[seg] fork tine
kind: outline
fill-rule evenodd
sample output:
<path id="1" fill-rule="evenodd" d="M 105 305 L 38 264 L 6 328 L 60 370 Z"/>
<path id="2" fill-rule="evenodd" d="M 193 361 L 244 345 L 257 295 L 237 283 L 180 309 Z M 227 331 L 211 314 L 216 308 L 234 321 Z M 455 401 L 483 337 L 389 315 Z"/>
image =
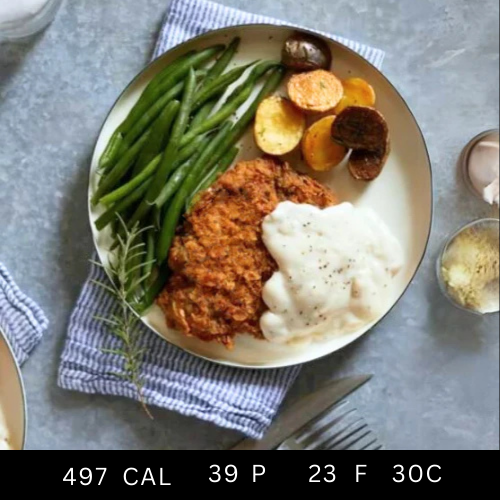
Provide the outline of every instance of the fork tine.
<path id="1" fill-rule="evenodd" d="M 310 446 L 316 442 L 330 429 L 341 422 L 348 416 L 356 411 L 356 409 L 352 409 L 342 414 L 329 422 L 325 422 L 319 429 L 317 429 L 314 433 L 300 441 L 303 446 L 306 447 Z M 326 414 L 319 419 L 320 420 L 326 416 Z"/>
<path id="2" fill-rule="evenodd" d="M 352 407 L 346 399 L 329 407 L 318 416 L 310 421 L 281 445 L 278 449 L 327 450 L 380 450 L 384 448 L 372 432 L 365 420 L 357 414 L 357 409 Z"/>
<path id="3" fill-rule="evenodd" d="M 342 408 L 347 405 L 348 405 L 348 401 L 343 401 L 333 405 L 327 408 L 326 410 L 310 421 L 302 428 L 296 434 L 297 438 L 299 438 L 311 428 L 318 423 L 324 418 Z"/>
<path id="4" fill-rule="evenodd" d="M 341 431 L 335 436 L 329 440 L 323 445 L 323 449 L 332 449 L 338 446 L 368 426 L 365 422 L 359 427 L 356 428 L 347 434 L 348 435 L 342 436 L 342 435 L 347 429 L 351 428 L 356 424 L 363 422 L 363 419 L 359 419 L 359 420 L 352 424 L 342 431 Z"/>
<path id="5" fill-rule="evenodd" d="M 372 446 L 376 444 L 378 440 L 376 439 L 375 439 L 362 448 L 361 449 L 360 451 L 364 451 L 369 449 Z"/>
<path id="6" fill-rule="evenodd" d="M 349 404 L 348 401 L 343 401 L 333 405 L 329 407 L 323 412 L 313 419 L 305 424 L 304 426 L 295 433 L 294 438 L 299 441 L 303 435 L 307 433 L 309 429 L 313 428 L 315 424 L 319 423 L 323 419 L 329 415 L 334 413 L 338 410 Z"/>
<path id="7" fill-rule="evenodd" d="M 364 419 L 360 418 L 352 422 L 345 426 L 341 427 L 339 431 L 332 435 L 327 435 L 321 436 L 323 439 L 315 444 L 315 446 L 313 449 L 317 450 L 320 449 L 327 449 L 330 442 L 334 441 L 341 436 L 349 429 L 355 425 L 363 421 Z M 334 427 L 332 425 L 330 428 Z"/>
<path id="8" fill-rule="evenodd" d="M 352 441 L 346 445 L 342 448 L 342 451 L 347 450 L 348 450 L 353 446 L 361 441 L 366 437 L 371 434 L 371 431 L 369 430 L 363 434 L 355 439 L 356 440 Z"/>

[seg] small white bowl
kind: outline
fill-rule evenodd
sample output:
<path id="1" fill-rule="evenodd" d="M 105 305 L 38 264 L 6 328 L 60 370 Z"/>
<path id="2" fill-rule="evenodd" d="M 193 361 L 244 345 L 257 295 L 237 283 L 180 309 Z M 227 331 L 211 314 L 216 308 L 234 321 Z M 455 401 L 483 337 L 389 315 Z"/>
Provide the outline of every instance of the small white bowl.
<path id="1" fill-rule="evenodd" d="M 62 0 L 48 0 L 48 1 L 39 12 L 32 16 L 18 21 L 14 21 L 0 25 L 0 40 L 4 39 L 10 41 L 20 40 L 34 35 L 45 29 L 55 18 L 62 4 Z"/>
<path id="2" fill-rule="evenodd" d="M 491 137 L 492 138 L 496 136 L 498 138 L 500 132 L 499 129 L 492 129 L 483 132 L 472 138 L 462 151 L 459 162 L 462 173 L 463 179 L 467 187 L 472 194 L 483 201 L 484 201 L 483 196 L 474 186 L 471 181 L 469 173 L 469 161 L 472 151 L 477 144 L 484 139 Z"/>
<path id="3" fill-rule="evenodd" d="M 0 410 L 3 414 L 10 438 L 10 443 L 15 450 L 23 450 L 25 446 L 27 421 L 26 401 L 24 387 L 19 366 L 16 361 L 10 346 L 2 331 L 0 329 Z"/>

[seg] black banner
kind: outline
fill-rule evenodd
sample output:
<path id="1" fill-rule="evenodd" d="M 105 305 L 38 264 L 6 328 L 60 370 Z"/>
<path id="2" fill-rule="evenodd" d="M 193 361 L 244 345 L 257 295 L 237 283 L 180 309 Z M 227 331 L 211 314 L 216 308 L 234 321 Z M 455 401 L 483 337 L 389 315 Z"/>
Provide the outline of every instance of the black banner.
<path id="1" fill-rule="evenodd" d="M 24 484 L 28 473 L 29 482 L 56 490 L 73 490 L 77 488 L 164 488 L 186 492 L 186 488 L 202 486 L 207 492 L 225 489 L 239 493 L 269 492 L 269 488 L 275 486 L 285 491 L 300 487 L 306 487 L 313 492 L 321 485 L 331 489 L 348 486 L 354 488 L 409 485 L 415 489 L 425 485 L 435 490 L 444 487 L 477 485 L 479 480 L 482 487 L 492 484 L 495 477 L 494 459 L 486 453 L 465 459 L 462 455 L 440 452 L 390 452 L 370 454 L 348 453 L 311 453 L 293 454 L 196 452 L 153 452 L 134 454 L 127 452 L 108 453 L 102 452 L 71 452 L 52 460 L 30 452 L 21 454 L 6 454 L 0 457 L 0 481 L 7 479 L 14 484 Z"/>

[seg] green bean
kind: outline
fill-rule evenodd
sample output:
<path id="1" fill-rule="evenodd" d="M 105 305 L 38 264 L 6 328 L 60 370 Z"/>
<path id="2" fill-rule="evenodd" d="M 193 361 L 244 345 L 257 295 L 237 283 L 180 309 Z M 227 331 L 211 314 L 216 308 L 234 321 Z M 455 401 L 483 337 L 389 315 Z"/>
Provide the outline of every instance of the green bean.
<path id="1" fill-rule="evenodd" d="M 127 280 L 127 284 L 130 289 L 129 293 L 127 295 L 127 300 L 131 301 L 136 298 L 134 295 L 139 287 L 137 285 L 141 278 L 144 258 L 146 254 L 146 244 L 144 241 L 144 237 L 143 233 L 139 233 L 133 242 L 135 249 L 126 264 Z"/>
<path id="2" fill-rule="evenodd" d="M 119 127 L 115 131 L 99 161 L 99 170 L 108 171 L 116 162 L 116 156 L 121 150 L 121 142 L 123 138 L 123 134 Z M 168 74 L 176 69 L 186 59 L 196 53 L 195 51 L 191 51 L 170 64 L 154 77 L 148 85 L 142 95 L 146 94 L 151 88 L 157 86 Z"/>
<path id="3" fill-rule="evenodd" d="M 279 62 L 271 60 L 261 62 L 255 66 L 249 76 L 248 81 L 256 82 L 266 74 L 270 70 L 280 66 Z M 248 83 L 244 82 L 236 88 L 228 98 L 228 102 L 232 102 L 233 99 L 237 98 L 238 94 L 244 89 L 247 84 Z"/>
<path id="4" fill-rule="evenodd" d="M 149 137 L 149 131 L 135 143 L 105 177 L 104 177 L 92 199 L 92 204 L 97 204 L 102 197 L 113 189 L 129 170 L 147 141 Z"/>
<path id="5" fill-rule="evenodd" d="M 210 101 L 203 105 L 197 112 L 194 116 L 190 124 L 189 129 L 196 128 L 206 120 L 209 116 L 217 103 L 216 99 L 215 101 Z"/>
<path id="6" fill-rule="evenodd" d="M 131 207 L 136 202 L 142 200 L 146 193 L 148 188 L 152 181 L 152 178 L 148 178 L 140 187 L 105 212 L 96 222 L 96 228 L 100 231 L 113 221 L 117 213 L 121 213 L 126 209 Z M 199 151 L 200 155 L 208 141 L 206 137 L 201 136 L 181 151 L 176 161 L 176 169 L 187 160 L 195 153 Z M 161 161 L 162 154 L 155 156 L 154 161 Z"/>
<path id="7" fill-rule="evenodd" d="M 220 161 L 201 181 L 187 200 L 186 205 L 186 213 L 190 210 L 199 199 L 200 195 L 214 184 L 220 174 L 224 173 L 233 163 L 240 151 L 238 147 L 233 147 L 222 157 Z"/>
<path id="8" fill-rule="evenodd" d="M 136 139 L 138 133 L 145 133 L 151 130 L 151 121 L 157 117 L 158 113 L 165 104 L 171 102 L 173 98 L 179 97 L 181 95 L 184 88 L 184 82 L 181 82 L 174 87 L 153 106 L 134 126 L 132 131 L 124 139 L 119 133 L 120 140 L 117 146 L 119 149 L 114 155 L 114 162 L 108 159 L 104 173 L 108 172 L 127 150 Z M 138 171 L 148 163 L 140 158 L 133 173 L 138 173 Z M 201 78 L 206 72 L 204 71 L 197 71 L 196 76 Z"/>
<path id="9" fill-rule="evenodd" d="M 169 136 L 173 122 L 179 109 L 180 103 L 177 101 L 171 101 L 164 109 L 152 126 L 150 139 L 143 148 L 134 168 L 133 174 L 134 178 L 138 174 L 162 151 Z"/>
<path id="10" fill-rule="evenodd" d="M 127 196 L 143 183 L 146 180 L 155 173 L 161 161 L 161 155 L 159 155 L 151 161 L 138 175 L 114 191 L 101 198 L 100 202 L 105 205 L 109 206 L 119 201 Z"/>
<path id="11" fill-rule="evenodd" d="M 252 93 L 257 80 L 273 67 L 276 67 L 277 63 L 270 61 L 265 61 L 254 68 L 247 80 L 234 91 L 228 98 L 222 108 L 203 123 L 196 127 L 191 129 L 182 139 L 181 144 L 183 147 L 197 136 L 213 129 L 221 124 L 236 112 L 240 106 L 248 100 Z"/>
<path id="12" fill-rule="evenodd" d="M 98 167 L 99 171 L 104 172 L 108 170 L 113 163 L 115 159 L 121 148 L 123 137 L 119 130 L 115 130 L 108 143 L 103 153 L 100 158 Z"/>
<path id="13" fill-rule="evenodd" d="M 168 103 L 182 95 L 185 85 L 184 81 L 176 85 L 168 92 L 152 105 L 136 123 L 126 135 L 123 140 L 123 143 L 121 147 L 121 153 L 131 146 L 135 141 L 151 124 L 159 115 Z M 196 71 L 196 77 L 200 78 L 206 73 L 203 71 Z"/>
<path id="14" fill-rule="evenodd" d="M 192 68 L 188 75 L 183 98 L 179 114 L 174 125 L 173 130 L 162 160 L 161 167 L 155 180 L 165 181 L 172 169 L 172 166 L 179 151 L 181 139 L 185 132 L 189 123 L 189 118 L 191 111 L 196 85 L 196 77 Z M 153 201 L 157 194 L 151 196 L 150 201 Z"/>
<path id="15" fill-rule="evenodd" d="M 199 136 L 188 145 L 181 149 L 178 154 L 174 163 L 173 170 L 177 168 L 194 155 L 202 146 L 206 140 L 206 136 Z"/>
<path id="16" fill-rule="evenodd" d="M 197 51 L 192 51 L 191 53 L 186 55 L 175 61 L 152 79 L 146 87 L 124 121 L 120 125 L 118 129 L 125 135 L 130 131 L 137 120 L 141 118 L 144 113 L 147 112 L 151 105 L 164 95 L 169 93 L 181 83 L 183 79 L 182 77 L 176 78 L 168 88 L 164 88 L 163 92 L 159 94 L 156 100 L 153 103 L 150 98 L 153 92 L 156 93 L 155 89 L 159 89 L 163 81 L 169 76 L 173 74 L 175 75 L 179 67 L 184 66 L 185 61 L 195 55 Z M 132 121 L 131 116 L 132 113 L 136 113 L 135 108 L 142 107 L 144 112 L 135 116 L 138 118 Z M 148 106 L 144 106 L 146 102 L 152 103 Z M 182 87 L 180 90 L 177 88 L 177 92 L 182 93 Z M 180 94 L 176 94 L 174 98 L 178 96 Z"/>
<path id="17" fill-rule="evenodd" d="M 232 40 L 232 41 L 216 62 L 213 66 L 209 71 L 205 81 L 203 83 L 203 87 L 206 87 L 219 77 L 224 72 L 236 53 L 240 44 L 241 40 L 238 36 Z"/>
<path id="18" fill-rule="evenodd" d="M 155 261 L 154 255 L 155 249 L 155 231 L 153 227 L 147 231 L 146 238 L 146 249 L 145 264 L 143 270 L 143 275 L 146 279 L 151 276 L 153 270 L 153 266 Z"/>
<path id="19" fill-rule="evenodd" d="M 155 206 L 154 206 L 152 210 L 152 215 L 151 217 L 153 221 L 153 225 L 158 232 L 161 228 L 162 216 L 163 218 L 162 210 Z M 155 246 L 156 248 L 156 243 Z"/>
<path id="20" fill-rule="evenodd" d="M 196 77 L 192 68 L 189 73 L 184 92 L 183 101 L 173 128 L 169 142 L 161 161 L 160 165 L 155 174 L 154 180 L 147 193 L 145 198 L 136 211 L 130 222 L 132 226 L 146 215 L 160 193 L 162 187 L 167 180 L 175 165 L 175 160 L 179 150 L 180 141 L 187 127 L 196 84 Z"/>
<path id="21" fill-rule="evenodd" d="M 198 67 L 213 57 L 219 52 L 224 49 L 224 45 L 218 45 L 204 50 L 187 58 L 173 71 L 156 86 L 154 86 L 142 95 L 138 102 L 131 111 L 126 119 L 119 128 L 120 132 L 125 135 L 129 132 L 134 125 L 163 94 L 171 89 L 175 85 L 186 77 L 190 69 Z"/>
<path id="22" fill-rule="evenodd" d="M 158 275 L 154 281 L 146 290 L 137 309 L 136 309 L 139 314 L 145 313 L 153 304 L 156 298 L 164 288 L 170 275 L 170 271 L 168 266 L 161 266 L 158 270 Z"/>
<path id="23" fill-rule="evenodd" d="M 207 133 L 220 125 L 233 115 L 242 104 L 248 100 L 252 93 L 253 89 L 253 82 L 247 85 L 238 96 L 238 98 L 233 100 L 232 103 L 224 105 L 220 110 L 195 128 L 191 128 L 189 132 L 182 138 L 181 145 L 184 146 L 201 134 Z"/>
<path id="24" fill-rule="evenodd" d="M 108 162 L 107 166 L 104 170 L 104 174 L 107 174 L 112 168 L 127 152 L 137 138 L 137 133 L 141 134 L 138 140 L 139 140 L 147 133 L 151 132 L 152 130 L 151 122 L 155 120 L 158 116 L 171 102 L 175 102 L 178 107 L 180 105 L 179 101 L 171 100 L 182 94 L 184 83 L 182 82 L 177 85 L 153 106 L 137 123 L 134 127 L 133 137 L 128 135 L 120 141 L 120 149 L 114 156 L 114 162 Z M 140 165 L 138 165 L 134 171 L 136 174 L 140 169 Z M 144 162 L 140 158 L 139 162 L 144 166 Z"/>
<path id="25" fill-rule="evenodd" d="M 215 97 L 221 96 L 230 85 L 238 80 L 248 68 L 256 63 L 252 63 L 248 65 L 236 68 L 224 74 L 209 85 L 205 85 L 202 89 L 197 92 L 193 106 L 193 110 L 197 110 L 205 103 Z"/>
<path id="26" fill-rule="evenodd" d="M 137 100 L 136 106 L 144 105 L 142 104 L 149 99 L 155 89 L 159 88 L 164 81 L 169 77 L 177 71 L 179 67 L 183 66 L 187 60 L 191 60 L 198 52 L 193 50 L 176 60 L 155 76 L 149 83 L 141 94 L 138 101 Z M 183 76 L 175 79 L 176 83 L 183 80 Z"/>
<path id="27" fill-rule="evenodd" d="M 200 135 L 196 139 L 186 146 L 180 150 L 178 155 L 174 163 L 174 169 L 181 165 L 192 156 L 198 149 L 198 148 L 205 138 L 205 136 Z M 132 175 L 135 177 L 140 171 L 140 167 L 141 157 L 138 159 Z"/>
<path id="28" fill-rule="evenodd" d="M 182 64 L 188 59 L 196 54 L 196 50 L 192 50 L 175 60 L 167 66 L 154 76 L 145 89 L 143 93 L 148 93 L 152 88 L 156 87 L 167 77 Z"/>
<path id="29" fill-rule="evenodd" d="M 102 231 L 106 227 L 115 219 L 117 214 L 121 215 L 129 208 L 142 199 L 153 179 L 149 178 L 137 189 L 118 203 L 110 208 L 96 220 L 95 225 L 98 231 Z"/>
<path id="30" fill-rule="evenodd" d="M 173 173 L 171 177 L 167 183 L 163 188 L 160 194 L 154 204 L 156 208 L 161 209 L 172 197 L 180 186 L 187 175 L 195 160 L 191 159 L 186 162 Z"/>
<path id="31" fill-rule="evenodd" d="M 123 141 L 121 153 L 133 144 L 137 138 L 141 135 L 162 112 L 169 103 L 181 96 L 184 88 L 184 82 L 181 82 L 173 87 L 173 88 L 157 101 L 155 102 L 153 106 L 146 111 L 131 129 L 124 138 Z"/>
<path id="32" fill-rule="evenodd" d="M 167 258 L 175 232 L 176 227 L 182 214 L 183 207 L 187 198 L 195 187 L 201 174 L 213 166 L 210 163 L 214 157 L 217 157 L 219 149 L 231 130 L 232 122 L 227 122 L 204 150 L 190 170 L 187 176 L 178 190 L 169 208 L 168 213 L 164 220 L 157 246 L 156 256 L 158 264 L 162 264 Z"/>
<path id="33" fill-rule="evenodd" d="M 161 193 L 155 201 L 154 204 L 157 208 L 162 208 L 172 197 L 180 186 L 195 162 L 196 162 L 210 142 L 210 139 L 205 139 L 201 145 L 198 152 L 176 170 L 162 189 Z"/>

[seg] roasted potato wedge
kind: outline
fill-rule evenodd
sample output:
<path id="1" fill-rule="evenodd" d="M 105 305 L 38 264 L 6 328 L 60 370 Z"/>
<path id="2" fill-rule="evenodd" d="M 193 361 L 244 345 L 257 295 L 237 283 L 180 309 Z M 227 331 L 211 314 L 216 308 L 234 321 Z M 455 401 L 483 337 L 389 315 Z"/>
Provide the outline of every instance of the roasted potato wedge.
<path id="1" fill-rule="evenodd" d="M 338 144 L 333 141 L 331 135 L 332 125 L 336 118 L 335 116 L 328 116 L 321 119 L 308 128 L 304 136 L 302 143 L 302 150 L 304 158 L 309 167 L 316 171 L 328 171 L 337 166 L 345 157 L 348 151 L 345 147 Z"/>
<path id="2" fill-rule="evenodd" d="M 339 114 L 346 108 L 351 106 L 374 107 L 376 102 L 376 94 L 374 89 L 368 82 L 361 78 L 350 78 L 343 81 L 344 95 L 335 109 L 335 114 Z"/>
<path id="3" fill-rule="evenodd" d="M 356 180 L 372 181 L 380 175 L 385 165 L 390 153 L 390 143 L 388 139 L 385 147 L 378 151 L 356 150 L 353 151 L 350 157 L 348 167 L 351 174 Z"/>
<path id="4" fill-rule="evenodd" d="M 296 33 L 287 39 L 283 48 L 282 61 L 285 66 L 296 71 L 309 71 L 321 69 L 329 70 L 332 63 L 332 56 L 330 48 L 324 40 L 314 36 L 300 33 Z"/>
<path id="5" fill-rule="evenodd" d="M 257 112 L 255 121 L 254 130 L 255 141 L 260 149 L 267 154 L 275 156 L 280 156 L 291 152 L 299 145 L 304 133 L 306 126 L 306 119 L 304 114 L 291 103 L 288 99 L 277 96 L 273 96 L 264 100 L 260 105 Z"/>
<path id="6" fill-rule="evenodd" d="M 300 109 L 307 113 L 325 113 L 334 110 L 342 98 L 344 93 L 342 83 L 333 73 L 323 70 L 317 70 L 310 72 L 296 74 L 289 79 L 288 86 L 288 94 L 293 103 Z"/>
<path id="7" fill-rule="evenodd" d="M 388 141 L 389 135 L 389 131 L 387 123 L 382 114 L 373 108 L 354 106 L 350 106 L 341 112 L 333 123 L 332 128 L 332 136 L 335 142 L 348 148 L 356 150 L 358 149 L 379 152 L 384 150 Z"/>

